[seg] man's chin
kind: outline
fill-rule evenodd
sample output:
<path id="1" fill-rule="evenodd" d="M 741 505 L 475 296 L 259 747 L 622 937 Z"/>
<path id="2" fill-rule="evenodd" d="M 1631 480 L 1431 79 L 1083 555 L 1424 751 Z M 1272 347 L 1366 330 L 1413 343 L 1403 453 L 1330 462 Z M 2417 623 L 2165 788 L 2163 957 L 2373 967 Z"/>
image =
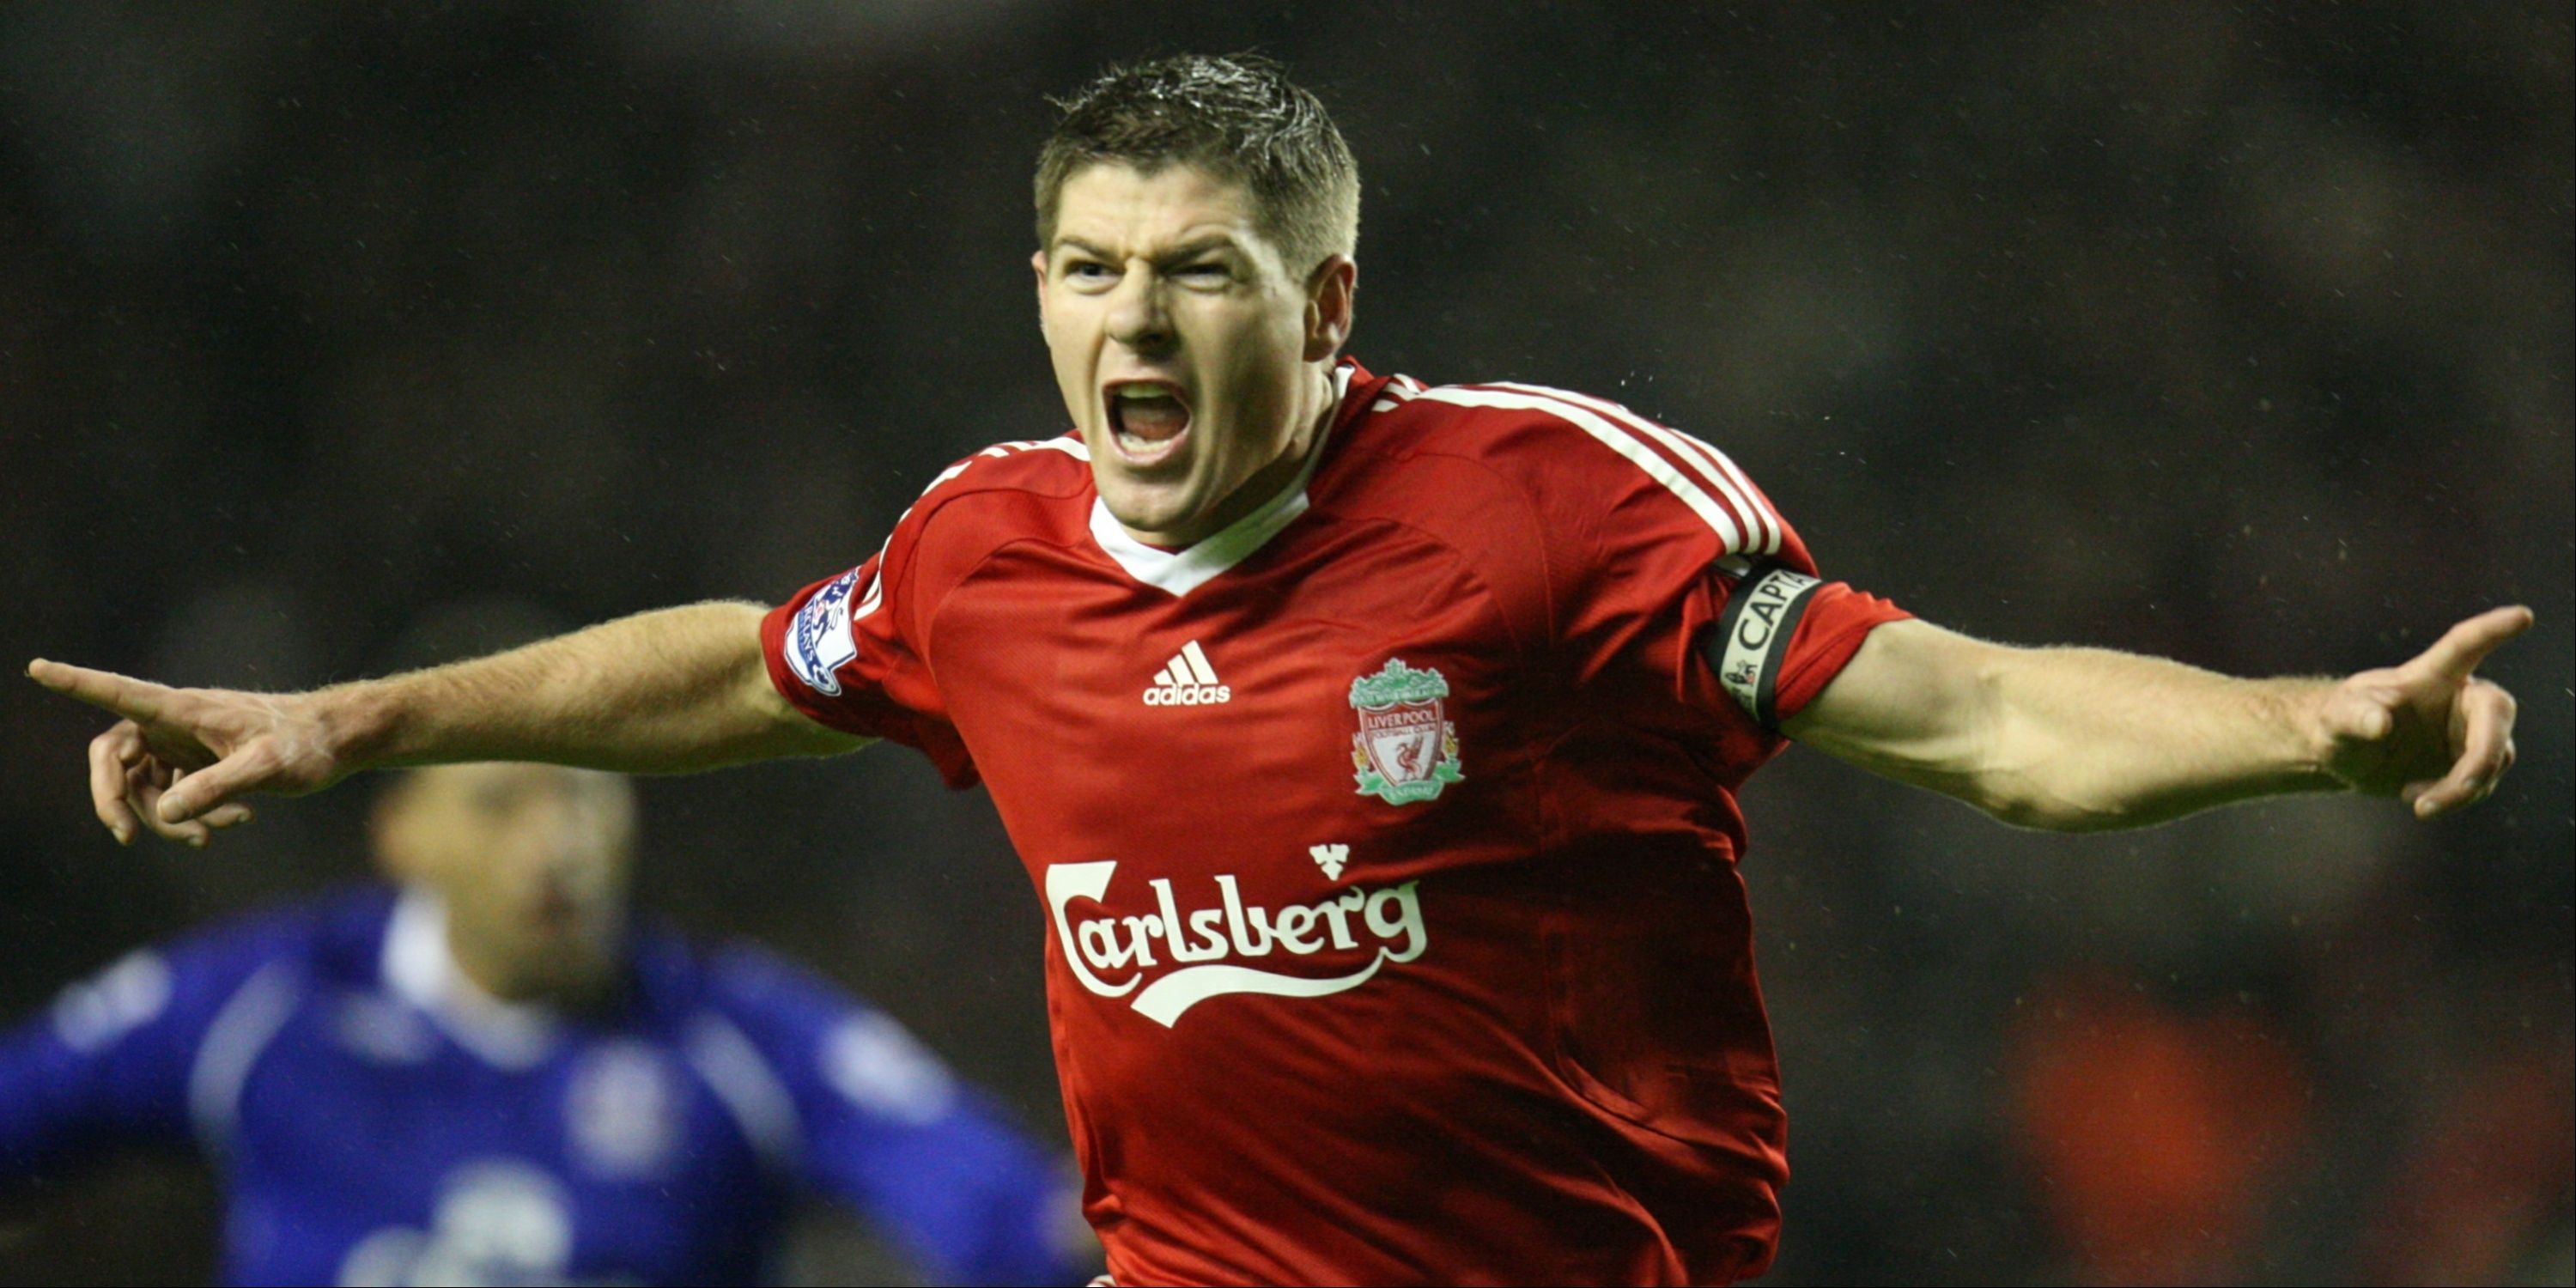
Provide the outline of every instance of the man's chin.
<path id="1" fill-rule="evenodd" d="M 1191 531 L 1205 507 L 1196 503 L 1195 491 L 1185 480 L 1163 485 L 1123 482 L 1100 488 L 1101 499 L 1110 514 L 1128 533 L 1152 544 L 1181 544 L 1176 535 Z"/>
<path id="2" fill-rule="evenodd" d="M 616 973 L 614 951 L 586 936 L 568 935 L 542 945 L 543 953 L 539 964 L 532 968 L 532 975 L 544 992 L 559 995 L 578 994 L 596 987 Z"/>

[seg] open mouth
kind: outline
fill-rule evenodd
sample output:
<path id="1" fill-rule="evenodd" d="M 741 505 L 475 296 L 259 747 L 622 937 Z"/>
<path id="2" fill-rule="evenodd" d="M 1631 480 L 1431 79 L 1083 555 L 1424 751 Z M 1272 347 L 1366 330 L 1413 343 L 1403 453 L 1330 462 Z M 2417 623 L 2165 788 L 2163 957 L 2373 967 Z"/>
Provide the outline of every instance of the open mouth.
<path id="1" fill-rule="evenodd" d="M 585 910 L 581 902 L 568 891 L 551 884 L 541 889 L 526 910 L 527 919 L 536 929 L 558 933 L 572 930 L 582 921 Z"/>
<path id="2" fill-rule="evenodd" d="M 1107 421 L 1119 453 L 1131 467 L 1149 467 L 1167 460 L 1177 452 L 1191 424 L 1191 412 L 1176 386 L 1158 380 L 1114 383 L 1106 391 Z"/>

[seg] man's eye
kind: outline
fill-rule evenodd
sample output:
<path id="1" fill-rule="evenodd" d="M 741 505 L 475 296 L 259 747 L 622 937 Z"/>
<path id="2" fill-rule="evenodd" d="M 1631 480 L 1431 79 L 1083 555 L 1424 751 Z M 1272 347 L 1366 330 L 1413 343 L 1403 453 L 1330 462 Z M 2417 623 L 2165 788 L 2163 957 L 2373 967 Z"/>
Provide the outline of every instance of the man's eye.
<path id="1" fill-rule="evenodd" d="M 1186 280 L 1197 282 L 1213 282 L 1227 280 L 1230 276 L 1229 268 L 1220 263 L 1205 263 L 1191 265 L 1180 269 L 1176 275 Z"/>
<path id="2" fill-rule="evenodd" d="M 1067 276 L 1079 280 L 1104 280 L 1113 275 L 1109 266 L 1097 262 L 1087 261 L 1078 261 L 1068 265 L 1066 270 Z"/>

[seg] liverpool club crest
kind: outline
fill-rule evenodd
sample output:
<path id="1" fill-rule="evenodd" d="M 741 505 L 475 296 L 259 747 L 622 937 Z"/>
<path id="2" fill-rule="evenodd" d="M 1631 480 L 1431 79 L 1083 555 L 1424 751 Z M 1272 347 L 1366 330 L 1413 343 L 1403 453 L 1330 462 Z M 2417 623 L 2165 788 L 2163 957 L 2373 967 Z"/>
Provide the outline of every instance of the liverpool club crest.
<path id="1" fill-rule="evenodd" d="M 1349 699 L 1360 725 L 1352 743 L 1358 791 L 1397 805 L 1433 800 L 1447 784 L 1463 780 L 1455 724 L 1445 718 L 1444 699 L 1450 694 L 1447 682 L 1435 668 L 1413 669 L 1400 659 L 1391 659 L 1381 671 L 1353 680 Z"/>

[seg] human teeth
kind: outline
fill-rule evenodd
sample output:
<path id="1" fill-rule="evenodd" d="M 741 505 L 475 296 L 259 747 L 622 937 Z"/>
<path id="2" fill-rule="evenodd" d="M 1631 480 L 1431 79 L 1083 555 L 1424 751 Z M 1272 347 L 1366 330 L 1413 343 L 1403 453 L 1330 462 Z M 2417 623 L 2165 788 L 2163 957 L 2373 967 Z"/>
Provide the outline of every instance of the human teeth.
<path id="1" fill-rule="evenodd" d="M 1187 427 L 1190 415 L 1187 405 L 1166 385 L 1130 384 L 1114 387 L 1110 408 L 1110 426 L 1123 450 L 1139 458 L 1161 456 L 1161 449 L 1179 438 Z"/>

